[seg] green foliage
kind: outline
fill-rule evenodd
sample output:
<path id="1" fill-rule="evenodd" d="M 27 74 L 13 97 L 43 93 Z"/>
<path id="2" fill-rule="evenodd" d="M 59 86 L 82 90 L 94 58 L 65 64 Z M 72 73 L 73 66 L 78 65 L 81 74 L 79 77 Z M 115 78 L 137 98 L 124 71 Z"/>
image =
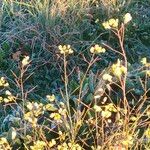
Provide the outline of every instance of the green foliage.
<path id="1" fill-rule="evenodd" d="M 37 149 L 41 150 L 48 149 L 65 149 L 76 150 L 89 149 L 93 150 L 108 149 L 149 149 L 149 141 L 144 142 L 150 138 L 149 128 L 150 106 L 149 100 L 150 96 L 150 73 L 149 69 L 150 65 L 149 61 L 150 55 L 150 4 L 149 0 L 120 0 L 122 1 L 101 0 L 97 1 L 93 0 L 88 1 L 86 0 L 26 0 L 22 1 L 12 0 L 2 0 L 0 3 L 0 128 L 0 149 L 29 149 L 33 150 Z M 128 24 L 124 24 L 123 15 L 129 12 L 132 16 L 132 21 Z M 112 18 L 118 19 L 119 23 L 117 27 L 110 23 Z M 59 45 L 69 47 L 71 51 L 60 50 Z M 110 24 L 110 30 L 104 30 L 109 26 L 104 26 L 103 22 L 107 23 L 107 19 Z M 146 63 L 140 62 L 143 57 L 147 58 Z M 97 49 L 102 48 L 106 51 L 103 55 L 102 49 Z M 91 51 L 91 48 L 95 48 L 95 51 Z M 97 44 L 99 48 L 93 47 Z M 9 82 L 9 87 L 5 83 Z M 122 48 L 121 44 L 125 45 Z"/>

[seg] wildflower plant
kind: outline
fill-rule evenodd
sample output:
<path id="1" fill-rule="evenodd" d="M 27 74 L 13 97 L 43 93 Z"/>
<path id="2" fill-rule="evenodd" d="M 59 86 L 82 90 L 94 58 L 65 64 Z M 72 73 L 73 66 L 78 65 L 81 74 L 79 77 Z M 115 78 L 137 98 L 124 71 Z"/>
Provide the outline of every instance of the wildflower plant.
<path id="1" fill-rule="evenodd" d="M 90 52 L 93 54 L 105 53 L 106 49 L 105 51 L 105 48 L 103 48 L 97 44 L 96 45 L 90 48 Z"/>
<path id="2" fill-rule="evenodd" d="M 89 46 L 86 45 L 86 54 L 80 53 L 69 45 L 59 45 L 57 48 L 57 53 L 54 59 L 57 58 L 58 64 L 61 74 L 60 78 L 61 82 L 56 83 L 56 89 L 51 90 L 46 93 L 45 97 L 30 95 L 38 87 L 26 86 L 26 81 L 31 81 L 30 77 L 35 73 L 30 67 L 35 65 L 37 67 L 34 63 L 34 58 L 31 62 L 31 56 L 23 56 L 23 59 L 18 61 L 17 69 L 19 70 L 11 71 L 15 80 L 9 84 L 6 78 L 2 76 L 0 79 L 0 89 L 1 87 L 0 103 L 4 109 L 7 108 L 13 112 L 13 115 L 8 115 L 3 122 L 4 124 L 6 119 L 10 121 L 8 127 L 14 126 L 7 131 L 9 132 L 0 135 L 0 149 L 13 149 L 17 147 L 21 149 L 42 150 L 56 149 L 61 150 L 83 150 L 90 149 L 94 150 L 115 149 L 138 149 L 141 144 L 143 149 L 148 147 L 150 143 L 142 143 L 143 139 L 149 140 L 150 136 L 149 122 L 150 114 L 150 109 L 148 105 L 148 86 L 147 82 L 150 75 L 148 58 L 143 58 L 141 61 L 141 65 L 138 71 L 145 71 L 145 80 L 140 80 L 141 87 L 143 88 L 144 94 L 138 99 L 136 94 L 132 94 L 136 96 L 130 101 L 127 96 L 131 89 L 128 91 L 127 83 L 130 78 L 136 71 L 130 72 L 124 43 L 124 34 L 128 24 L 132 19 L 131 13 L 127 13 L 122 18 L 122 22 L 117 18 L 111 18 L 107 21 L 103 22 L 102 26 L 117 38 L 119 45 L 119 49 L 116 50 L 107 44 L 103 43 L 94 45 L 95 41 Z M 110 65 L 108 70 L 103 70 L 100 76 L 99 75 L 100 69 L 95 70 L 96 63 L 101 63 L 102 54 L 110 50 L 119 55 L 116 62 Z M 79 60 L 84 63 L 86 67 L 82 70 L 80 65 L 71 65 L 76 63 L 76 59 L 71 58 L 75 56 Z M 10 87 L 17 86 L 17 92 Z M 72 83 L 76 83 L 72 87 Z M 15 124 L 13 120 L 17 120 Z M 133 102 L 133 107 L 130 106 Z"/>
<path id="3" fill-rule="evenodd" d="M 58 47 L 61 54 L 68 55 L 68 54 L 72 54 L 73 52 L 73 50 L 72 50 L 70 45 L 62 45 L 64 46 L 60 45 Z"/>
<path id="4" fill-rule="evenodd" d="M 9 83 L 6 81 L 4 77 L 1 77 L 0 80 L 0 86 L 7 87 L 9 86 Z"/>

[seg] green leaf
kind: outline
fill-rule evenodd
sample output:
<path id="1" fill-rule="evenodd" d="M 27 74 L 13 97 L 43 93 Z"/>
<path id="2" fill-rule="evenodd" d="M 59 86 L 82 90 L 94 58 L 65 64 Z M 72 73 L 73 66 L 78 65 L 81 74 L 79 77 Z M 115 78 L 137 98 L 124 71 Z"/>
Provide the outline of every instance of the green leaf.
<path id="1" fill-rule="evenodd" d="M 94 97 L 92 93 L 91 93 L 87 95 L 85 103 L 91 103 L 92 99 L 93 101 L 93 97 Z"/>

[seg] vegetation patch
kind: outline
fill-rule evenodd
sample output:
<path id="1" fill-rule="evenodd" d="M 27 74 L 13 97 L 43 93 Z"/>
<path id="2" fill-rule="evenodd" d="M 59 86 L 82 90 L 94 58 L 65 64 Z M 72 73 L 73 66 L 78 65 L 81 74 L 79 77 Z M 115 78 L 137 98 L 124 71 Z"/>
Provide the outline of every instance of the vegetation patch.
<path id="1" fill-rule="evenodd" d="M 2 0 L 0 3 L 0 149 L 3 150 L 94 150 L 150 150 L 150 44 L 149 40 L 150 26 L 150 4 L 149 0 L 78 0 L 21 0 Z"/>

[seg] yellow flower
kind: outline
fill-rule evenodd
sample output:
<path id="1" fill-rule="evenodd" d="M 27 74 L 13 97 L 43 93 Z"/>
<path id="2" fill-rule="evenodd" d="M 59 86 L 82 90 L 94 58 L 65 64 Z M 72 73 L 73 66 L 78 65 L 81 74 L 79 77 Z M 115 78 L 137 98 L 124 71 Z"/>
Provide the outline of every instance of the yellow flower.
<path id="1" fill-rule="evenodd" d="M 150 109 L 148 109 L 146 113 L 149 118 L 150 116 Z"/>
<path id="2" fill-rule="evenodd" d="M 9 85 L 9 83 L 5 83 L 4 86 L 4 87 L 8 87 Z"/>
<path id="3" fill-rule="evenodd" d="M 105 48 L 103 48 L 97 44 L 96 45 L 90 48 L 90 52 L 96 54 L 101 53 L 105 53 L 106 49 L 105 51 Z"/>
<path id="4" fill-rule="evenodd" d="M 59 102 L 60 105 L 63 109 L 65 106 L 65 104 L 63 102 Z"/>
<path id="5" fill-rule="evenodd" d="M 9 83 L 7 83 L 4 77 L 1 77 L 0 80 L 0 86 L 8 87 L 9 85 Z"/>
<path id="6" fill-rule="evenodd" d="M 5 98 L 2 100 L 6 103 L 10 102 L 15 101 L 15 98 L 8 89 L 7 91 L 6 89 L 5 93 L 7 96 L 7 98 Z"/>
<path id="7" fill-rule="evenodd" d="M 148 75 L 150 78 L 150 70 L 146 70 L 147 77 Z"/>
<path id="8" fill-rule="evenodd" d="M 131 146 L 133 143 L 133 137 L 130 135 L 128 135 L 125 140 L 122 141 L 122 144 L 125 146 Z"/>
<path id="9" fill-rule="evenodd" d="M 0 139 L 0 149 L 3 150 L 11 150 L 12 149 L 9 144 L 6 138 L 2 137 Z"/>
<path id="10" fill-rule="evenodd" d="M 12 95 L 10 91 L 8 89 L 7 91 L 6 89 L 5 94 L 10 96 L 11 95 Z"/>
<path id="11" fill-rule="evenodd" d="M 99 21 L 99 19 L 97 19 L 96 18 L 95 23 L 98 23 Z"/>
<path id="12" fill-rule="evenodd" d="M 117 110 L 113 104 L 111 103 L 107 105 L 106 104 L 105 109 L 111 112 L 117 112 Z"/>
<path id="13" fill-rule="evenodd" d="M 57 121 L 61 119 L 61 115 L 58 113 L 51 113 L 50 116 L 50 118 L 52 118 Z"/>
<path id="14" fill-rule="evenodd" d="M 58 111 L 59 113 L 60 114 L 64 116 L 67 114 L 67 110 L 65 109 L 60 108 Z"/>
<path id="15" fill-rule="evenodd" d="M 51 102 L 55 101 L 56 98 L 54 94 L 50 95 L 47 95 L 46 98 Z"/>
<path id="16" fill-rule="evenodd" d="M 112 80 L 112 76 L 108 74 L 104 74 L 102 77 L 104 81 L 105 80 L 111 82 Z"/>
<path id="17" fill-rule="evenodd" d="M 27 108 L 30 110 L 34 109 L 33 108 L 33 104 L 31 102 L 27 102 Z"/>
<path id="18" fill-rule="evenodd" d="M 145 136 L 148 138 L 150 138 L 150 128 L 147 128 L 146 132 L 145 130 Z"/>
<path id="19" fill-rule="evenodd" d="M 97 112 L 101 112 L 102 110 L 100 106 L 96 105 L 94 105 L 94 110 Z"/>
<path id="20" fill-rule="evenodd" d="M 15 101 L 15 97 L 11 95 L 9 97 L 8 95 L 9 102 Z"/>
<path id="21" fill-rule="evenodd" d="M 132 17 L 130 13 L 126 13 L 124 17 L 124 24 L 126 24 L 132 20 Z"/>
<path id="22" fill-rule="evenodd" d="M 107 21 L 103 23 L 102 24 L 105 29 L 118 28 L 119 22 L 119 20 L 117 19 L 111 18 L 113 19 L 110 19 Z"/>
<path id="23" fill-rule="evenodd" d="M 105 29 L 111 29 L 111 28 L 108 21 L 103 23 L 102 24 Z"/>
<path id="24" fill-rule="evenodd" d="M 124 74 L 128 73 L 127 72 L 127 68 L 123 66 L 120 66 L 121 72 Z"/>
<path id="25" fill-rule="evenodd" d="M 54 146 L 55 144 L 56 146 L 56 140 L 54 139 L 52 139 L 48 144 L 50 148 Z"/>
<path id="26" fill-rule="evenodd" d="M 82 147 L 78 144 L 71 142 L 67 143 L 69 144 L 65 143 L 64 143 L 60 145 L 58 145 L 57 149 L 60 150 L 82 150 Z"/>
<path id="27" fill-rule="evenodd" d="M 61 54 L 65 54 L 66 55 L 74 53 L 73 52 L 73 50 L 72 50 L 70 45 L 62 45 L 64 46 L 60 45 L 59 44 L 58 48 Z"/>
<path id="28" fill-rule="evenodd" d="M 33 112 L 28 112 L 24 114 L 24 119 L 26 120 L 34 126 L 32 127 L 35 127 L 37 123 L 37 119 L 38 118 L 34 117 Z"/>
<path id="29" fill-rule="evenodd" d="M 45 110 L 50 111 L 56 111 L 57 109 L 54 104 L 46 104 L 44 108 Z"/>
<path id="30" fill-rule="evenodd" d="M 122 73 L 120 68 L 118 67 L 117 67 L 113 70 L 113 74 L 119 78 L 121 77 Z M 114 67 L 114 66 L 113 65 L 113 67 Z"/>
<path id="31" fill-rule="evenodd" d="M 120 60 L 118 59 L 117 63 L 112 65 L 111 70 L 112 68 L 112 73 L 117 77 L 119 78 L 123 75 L 121 74 L 126 74 L 127 72 L 127 68 L 122 65 L 121 64 Z"/>
<path id="32" fill-rule="evenodd" d="M 69 148 L 67 144 L 65 143 L 62 144 L 57 146 L 57 149 L 60 150 L 68 150 Z"/>
<path id="33" fill-rule="evenodd" d="M 99 144 L 97 147 L 97 150 L 101 150 L 101 146 Z"/>
<path id="34" fill-rule="evenodd" d="M 142 57 L 141 63 L 144 65 L 148 64 L 147 63 L 147 58 L 145 56 L 143 59 Z"/>
<path id="35" fill-rule="evenodd" d="M 111 116 L 111 112 L 107 110 L 103 111 L 102 110 L 101 116 L 105 118 L 109 118 Z"/>
<path id="36" fill-rule="evenodd" d="M 24 59 L 23 57 L 22 64 L 23 67 L 29 64 L 31 62 L 29 61 L 30 57 L 29 56 L 25 56 L 25 57 Z"/>
<path id="37" fill-rule="evenodd" d="M 9 100 L 8 98 L 4 98 L 3 100 L 6 104 L 7 102 L 8 104 Z"/>
<path id="38" fill-rule="evenodd" d="M 132 121 L 136 121 L 137 119 L 137 117 L 133 116 L 131 116 L 130 119 Z"/>
<path id="39" fill-rule="evenodd" d="M 12 127 L 11 139 L 14 140 L 16 138 L 17 134 L 16 130 L 13 128 Z"/>
<path id="40" fill-rule="evenodd" d="M 118 26 L 119 20 L 117 19 L 113 19 L 113 18 L 109 20 L 109 25 L 114 28 L 117 28 Z"/>
<path id="41" fill-rule="evenodd" d="M 1 138 L 0 139 L 0 145 L 3 144 L 7 143 L 7 139 L 3 137 Z"/>
<path id="42" fill-rule="evenodd" d="M 121 119 L 120 118 L 117 122 L 118 125 L 121 126 L 123 125 L 123 120 Z"/>
<path id="43" fill-rule="evenodd" d="M 110 119 L 107 120 L 108 123 L 112 123 L 112 120 Z"/>
<path id="44" fill-rule="evenodd" d="M 3 77 L 2 76 L 0 80 L 3 82 L 5 82 L 5 78 Z"/>
<path id="45" fill-rule="evenodd" d="M 29 147 L 32 149 L 30 150 L 44 150 L 46 145 L 47 144 L 43 141 L 37 140 L 39 141 L 34 142 L 34 145 Z"/>
<path id="46" fill-rule="evenodd" d="M 147 67 L 150 67 L 150 63 L 147 62 L 147 58 L 145 56 L 143 59 L 142 57 L 141 63 Z"/>
<path id="47" fill-rule="evenodd" d="M 61 132 L 60 130 L 59 133 L 58 131 L 60 141 L 64 141 L 66 137 L 66 134 Z"/>
<path id="48" fill-rule="evenodd" d="M 106 103 L 108 98 L 106 97 L 104 97 L 101 103 L 104 104 Z"/>
<path id="49" fill-rule="evenodd" d="M 3 97 L 0 96 L 0 103 L 3 102 Z"/>

